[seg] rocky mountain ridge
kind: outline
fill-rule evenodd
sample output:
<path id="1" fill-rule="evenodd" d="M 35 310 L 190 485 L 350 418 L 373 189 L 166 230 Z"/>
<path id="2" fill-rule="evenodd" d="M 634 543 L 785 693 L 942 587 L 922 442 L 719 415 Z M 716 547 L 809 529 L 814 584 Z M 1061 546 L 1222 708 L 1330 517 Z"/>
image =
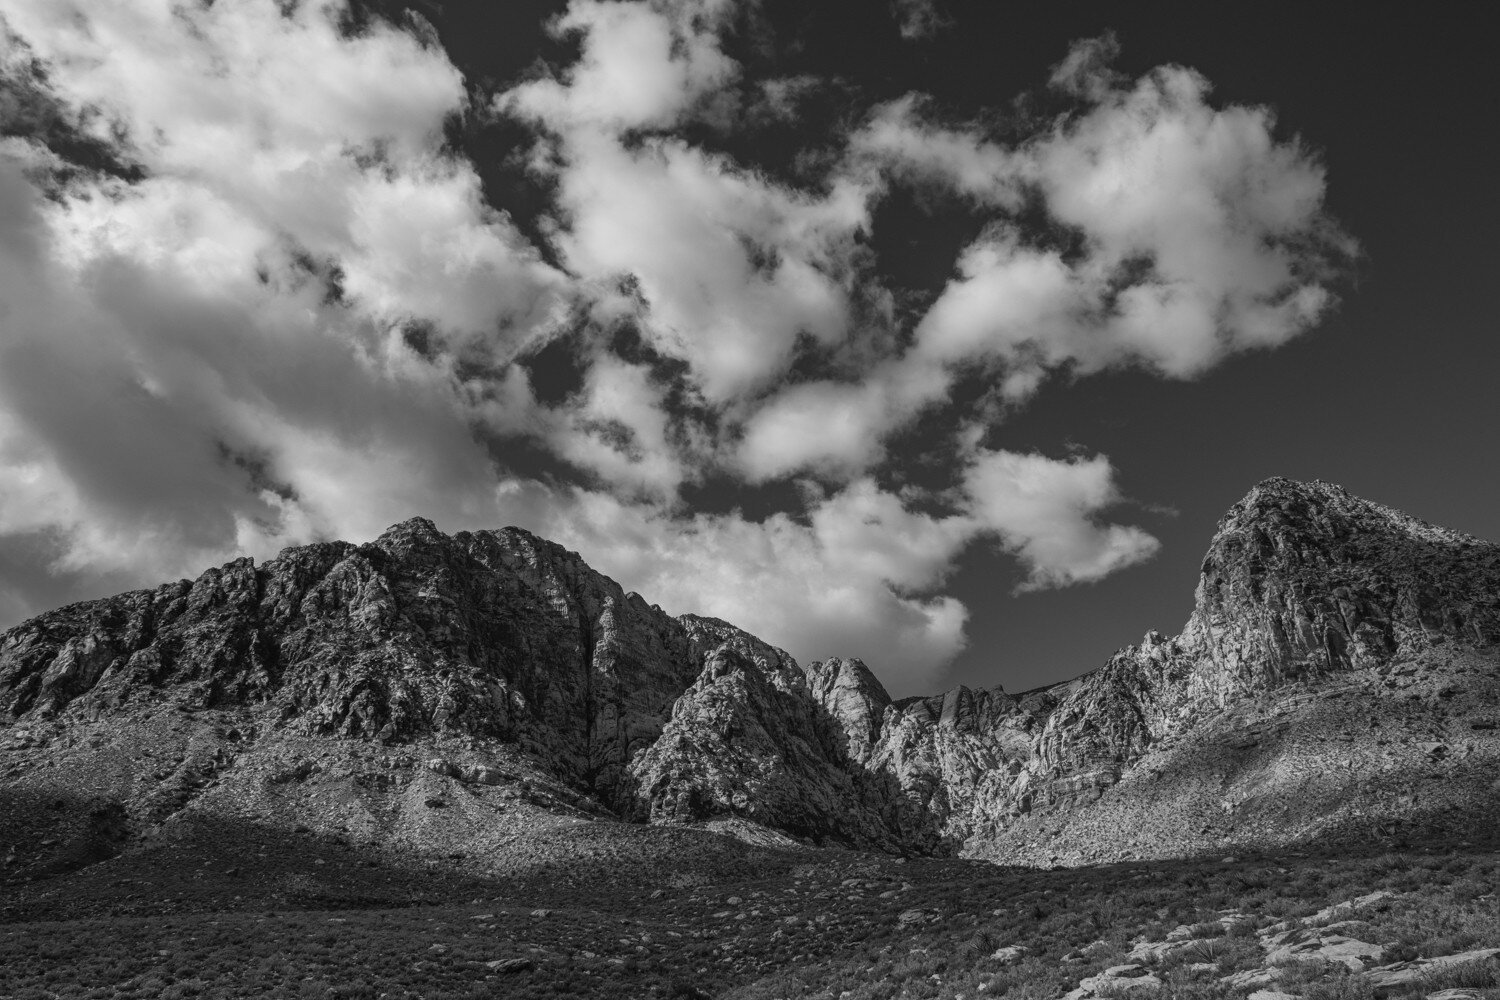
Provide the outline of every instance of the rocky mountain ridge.
<path id="1" fill-rule="evenodd" d="M 1326 484 L 1266 480 L 1225 515 L 1205 557 L 1192 613 L 1180 636 L 1152 634 L 1077 680 L 1014 696 L 997 687 L 894 701 L 861 661 L 837 658 L 805 664 L 725 622 L 689 615 L 674 618 L 589 568 L 578 555 L 516 529 L 444 535 L 422 518 L 402 522 L 369 544 L 327 543 L 291 549 L 259 566 L 242 559 L 186 581 L 62 608 L 0 634 L 0 750 L 30 751 L 0 782 L 15 793 L 82 783 L 130 831 L 228 807 L 347 828 L 355 815 L 372 836 L 448 844 L 510 829 L 477 807 L 466 814 L 435 809 L 450 784 L 505 796 L 514 819 L 517 796 L 572 815 L 677 824 L 738 817 L 810 840 L 907 853 L 963 853 L 1040 862 L 1156 851 L 1205 850 L 1232 839 L 1242 810 L 1312 788 L 1332 753 L 1342 756 L 1336 793 L 1281 825 L 1288 840 L 1348 824 L 1376 831 L 1392 817 L 1370 812 L 1371 781 L 1406 787 L 1431 755 L 1327 748 L 1321 734 L 1355 727 L 1353 714 L 1399 698 L 1406 720 L 1397 747 L 1429 743 L 1500 704 L 1493 651 L 1500 636 L 1500 547 L 1426 524 Z M 169 796 L 142 767 L 98 763 L 106 741 L 125 731 L 160 734 L 165 705 L 179 708 L 176 758 L 205 761 Z M 1486 808 L 1493 791 L 1473 784 L 1500 756 L 1488 729 L 1464 729 L 1463 768 L 1451 769 L 1451 797 L 1464 808 Z M 72 755 L 48 774 L 35 751 L 65 740 Z M 311 792 L 316 769 L 341 776 L 340 791 Z M 1126 847 L 1119 823 L 1139 833 L 1162 825 L 1170 830 Z M 400 748 L 398 776 L 368 770 Z M 195 784 L 207 772 L 230 793 L 203 794 Z"/>

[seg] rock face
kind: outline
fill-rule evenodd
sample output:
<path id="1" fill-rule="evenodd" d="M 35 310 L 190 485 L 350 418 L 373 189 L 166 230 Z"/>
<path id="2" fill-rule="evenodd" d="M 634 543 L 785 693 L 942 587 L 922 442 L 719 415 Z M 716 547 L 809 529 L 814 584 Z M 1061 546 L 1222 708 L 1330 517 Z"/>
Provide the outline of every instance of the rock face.
<path id="1" fill-rule="evenodd" d="M 1204 561 L 1192 614 L 1180 636 L 1168 640 L 1149 632 L 1142 644 L 1125 648 L 1083 680 L 1050 717 L 1037 745 L 1038 774 L 1085 774 L 1092 768 L 1111 772 L 1208 713 L 1247 696 L 1348 672 L 1374 670 L 1399 657 L 1412 658 L 1450 642 L 1487 648 L 1500 640 L 1500 547 L 1424 523 L 1392 509 L 1357 498 L 1336 486 L 1271 479 L 1259 485 L 1223 518 Z"/>
<path id="2" fill-rule="evenodd" d="M 395 743 L 447 732 L 508 739 L 530 748 L 575 783 L 611 799 L 632 753 L 656 740 L 676 698 L 699 671 L 680 623 L 587 567 L 576 554 L 517 530 L 445 536 L 420 517 L 396 526 L 369 545 L 330 543 L 291 549 L 261 567 L 242 559 L 187 581 L 63 608 L 41 616 L 0 635 L 0 712 L 20 721 L 69 713 L 98 717 L 130 702 L 167 692 L 197 708 L 252 704 L 274 710 L 276 721 L 315 734 Z"/>
<path id="3" fill-rule="evenodd" d="M 838 658 L 806 664 L 722 621 L 688 615 L 676 619 L 593 571 L 575 554 L 516 529 L 444 535 L 420 517 L 398 525 L 370 544 L 325 543 L 287 550 L 262 566 L 242 559 L 187 581 L 62 608 L 0 634 L 0 721 L 16 734 L 38 726 L 101 725 L 167 702 L 190 712 L 237 712 L 245 732 L 273 732 L 345 746 L 461 745 L 465 760 L 436 759 L 427 777 L 499 788 L 516 776 L 515 759 L 551 783 L 547 797 L 593 813 L 668 824 L 737 817 L 808 839 L 903 852 L 969 853 L 1032 861 L 1200 850 L 1231 842 L 1311 835 L 1341 825 L 1369 830 L 1434 805 L 1434 794 L 1402 804 L 1403 777 L 1446 760 L 1457 802 L 1500 761 L 1494 726 L 1500 710 L 1494 649 L 1500 638 L 1500 547 L 1432 526 L 1327 485 L 1265 481 L 1228 513 L 1211 542 L 1186 628 L 1172 639 L 1153 632 L 1077 680 L 1014 696 L 997 687 L 894 701 L 863 662 Z M 188 790 L 256 756 L 242 743 L 220 745 L 182 781 Z M 131 816 L 154 815 L 120 779 L 90 789 L 92 809 L 122 803 Z M 1272 813 L 1289 790 L 1322 803 L 1306 814 Z M 1379 809 L 1356 794 L 1378 776 L 1383 785 Z M 280 765 L 266 782 L 283 788 L 298 767 Z M 1370 737 L 1372 711 L 1392 725 L 1382 740 Z M 364 784 L 393 795 L 404 784 L 383 777 Z M 428 790 L 429 811 L 446 815 L 447 798 Z"/>

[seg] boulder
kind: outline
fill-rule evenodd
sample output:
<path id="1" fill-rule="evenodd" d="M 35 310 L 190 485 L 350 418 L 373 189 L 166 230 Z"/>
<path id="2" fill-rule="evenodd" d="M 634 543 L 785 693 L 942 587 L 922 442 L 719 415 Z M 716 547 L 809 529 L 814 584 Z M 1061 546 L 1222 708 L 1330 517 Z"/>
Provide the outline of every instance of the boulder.
<path id="1" fill-rule="evenodd" d="M 1111 967 L 1094 976 L 1083 979 L 1075 989 L 1064 996 L 1064 1000 L 1088 1000 L 1103 996 L 1113 997 L 1125 992 L 1148 991 L 1160 988 L 1164 985 L 1163 981 L 1141 965 L 1132 963 Z"/>
<path id="2" fill-rule="evenodd" d="M 1378 962 L 1385 955 L 1383 946 L 1336 934 L 1321 934 L 1311 931 L 1288 931 L 1284 942 L 1267 950 L 1266 961 L 1273 965 L 1283 965 L 1298 961 L 1321 960 L 1341 963 L 1354 972 L 1361 972 Z"/>
<path id="3" fill-rule="evenodd" d="M 1175 951 L 1187 947 L 1191 942 L 1187 940 L 1172 940 L 1155 942 L 1138 942 L 1133 945 L 1127 956 L 1131 961 L 1139 963 L 1158 962 Z"/>
<path id="4" fill-rule="evenodd" d="M 1265 986 L 1277 980 L 1277 971 L 1273 969 L 1263 969 L 1244 970 L 1222 977 L 1220 981 L 1232 987 L 1239 988 Z"/>

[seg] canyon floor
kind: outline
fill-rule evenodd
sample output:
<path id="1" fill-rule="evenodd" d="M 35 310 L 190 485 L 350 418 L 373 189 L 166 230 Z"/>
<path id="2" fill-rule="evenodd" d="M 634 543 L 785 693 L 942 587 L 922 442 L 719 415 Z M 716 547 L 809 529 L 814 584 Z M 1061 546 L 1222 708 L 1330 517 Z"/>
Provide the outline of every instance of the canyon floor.
<path id="1" fill-rule="evenodd" d="M 1484 829 L 1467 841 L 1297 851 L 1047 869 L 800 847 L 744 825 L 727 833 L 594 821 L 540 827 L 519 846 L 508 875 L 474 875 L 466 858 L 396 858 L 371 854 L 349 839 L 235 823 L 185 825 L 108 860 L 37 878 L 12 878 L 0 891 L 0 996 L 18 1000 L 219 997 L 375 998 L 708 997 L 724 1000 L 1008 997 L 1020 1000 L 1130 996 L 1328 1000 L 1379 997 L 1500 998 L 1500 832 Z"/>

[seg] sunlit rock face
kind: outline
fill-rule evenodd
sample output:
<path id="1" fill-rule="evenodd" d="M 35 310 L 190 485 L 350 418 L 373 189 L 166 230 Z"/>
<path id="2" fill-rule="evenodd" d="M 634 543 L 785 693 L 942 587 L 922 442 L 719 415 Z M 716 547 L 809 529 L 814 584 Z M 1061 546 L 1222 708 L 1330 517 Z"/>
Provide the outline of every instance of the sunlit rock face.
<path id="1" fill-rule="evenodd" d="M 1236 700 L 1291 684 L 1330 679 L 1339 673 L 1375 670 L 1397 658 L 1412 658 L 1452 644 L 1488 647 L 1500 640 L 1500 547 L 1430 525 L 1327 484 L 1270 479 L 1256 487 L 1222 519 L 1203 562 L 1194 609 L 1181 635 L 1169 640 L 1151 632 L 1140 645 L 1127 647 L 1085 679 L 1051 716 L 1037 746 L 1037 764 L 1049 771 L 1080 771 L 1094 761 L 1105 766 L 1123 764 L 1160 740 Z"/>
<path id="2" fill-rule="evenodd" d="M 0 715 L 14 728 L 106 725 L 170 703 L 190 714 L 235 712 L 246 719 L 212 758 L 220 771 L 270 758 L 273 734 L 345 748 L 439 744 L 465 753 L 430 772 L 499 787 L 522 768 L 583 813 L 659 823 L 693 823 L 737 816 L 814 841 L 907 853 L 972 853 L 1035 863 L 1212 850 L 1222 844 L 1376 832 L 1433 811 L 1479 808 L 1479 777 L 1500 763 L 1491 717 L 1500 703 L 1493 651 L 1500 640 L 1500 548 L 1321 485 L 1274 479 L 1258 485 L 1223 518 L 1205 557 L 1192 614 L 1178 637 L 1151 633 L 1076 680 L 1021 694 L 964 688 L 895 702 L 862 661 L 836 658 L 805 664 L 726 622 L 690 615 L 675 618 L 589 568 L 578 555 L 517 529 L 445 535 L 416 517 L 367 544 L 326 543 L 294 548 L 259 566 L 242 559 L 188 580 L 58 609 L 0 635 Z M 144 814 L 128 775 L 91 791 Z M 1429 772 L 1439 757 L 1448 779 L 1435 794 Z M 1407 795 L 1420 771 L 1429 787 Z"/>

